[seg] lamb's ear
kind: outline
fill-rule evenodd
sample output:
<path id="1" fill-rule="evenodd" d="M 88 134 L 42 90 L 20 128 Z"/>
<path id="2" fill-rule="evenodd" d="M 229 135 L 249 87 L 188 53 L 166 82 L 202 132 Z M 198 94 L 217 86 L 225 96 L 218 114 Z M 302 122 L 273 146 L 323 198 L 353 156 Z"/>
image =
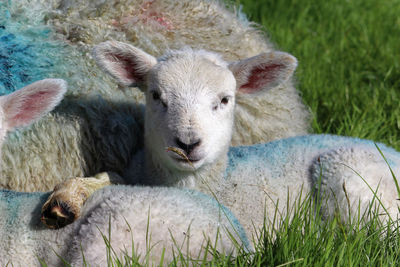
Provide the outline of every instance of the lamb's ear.
<path id="1" fill-rule="evenodd" d="M 118 81 L 119 84 L 123 86 L 131 86 L 143 82 L 148 72 L 157 62 L 156 58 L 135 47 L 125 43 L 113 41 L 107 41 L 95 46 L 93 52 L 95 58 L 98 65 Z"/>
<path id="2" fill-rule="evenodd" d="M 229 67 L 236 79 L 237 83 L 237 89 L 239 93 L 255 93 L 268 90 L 276 87 L 289 79 L 292 75 L 297 66 L 297 62 L 296 58 L 289 54 L 282 52 L 272 52 L 260 54 L 254 57 L 231 63 Z"/>
<path id="3" fill-rule="evenodd" d="M 61 79 L 45 79 L 33 83 L 23 88 L 8 95 L 2 97 L 0 102 L 4 118 L 4 126 L 7 131 L 11 130 L 16 127 L 27 125 L 44 115 L 53 109 L 62 99 L 67 87 L 67 83 Z"/>

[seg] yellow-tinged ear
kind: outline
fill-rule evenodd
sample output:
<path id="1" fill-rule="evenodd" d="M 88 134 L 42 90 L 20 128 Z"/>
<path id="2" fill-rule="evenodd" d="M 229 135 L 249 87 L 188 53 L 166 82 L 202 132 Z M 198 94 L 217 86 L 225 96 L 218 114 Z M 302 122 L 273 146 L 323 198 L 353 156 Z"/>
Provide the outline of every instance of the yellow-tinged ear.
<path id="1" fill-rule="evenodd" d="M 269 53 L 265 53 L 246 59 L 231 63 L 229 67 L 236 79 L 237 83 L 237 93 L 255 93 L 268 90 L 274 88 L 287 81 L 292 75 L 297 66 L 297 59 L 288 53 L 280 52 L 271 52 Z"/>
<path id="2" fill-rule="evenodd" d="M 119 84 L 123 86 L 131 86 L 139 84 L 145 81 L 146 76 L 148 72 L 157 62 L 156 58 L 133 46 L 125 43 L 114 41 L 109 41 L 98 44 L 94 47 L 93 54 L 98 65 L 106 72 L 116 79 Z"/>

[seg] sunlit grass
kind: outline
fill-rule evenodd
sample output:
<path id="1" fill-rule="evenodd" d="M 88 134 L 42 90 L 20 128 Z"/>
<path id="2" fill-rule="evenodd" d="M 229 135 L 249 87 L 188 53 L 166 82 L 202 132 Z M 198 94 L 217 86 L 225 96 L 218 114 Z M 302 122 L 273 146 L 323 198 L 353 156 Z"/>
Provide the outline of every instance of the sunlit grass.
<path id="1" fill-rule="evenodd" d="M 299 66 L 296 75 L 298 83 L 297 87 L 303 94 L 304 100 L 314 113 L 313 130 L 318 133 L 330 133 L 368 138 L 385 143 L 400 149 L 400 41 L 400 2 L 395 0 L 382 1 L 378 0 L 334 0 L 330 1 L 308 0 L 238 0 L 243 6 L 243 11 L 253 20 L 262 24 L 262 29 L 267 31 L 269 37 L 278 48 L 292 54 L 298 58 Z"/>
<path id="2" fill-rule="evenodd" d="M 123 252 L 123 256 L 110 245 L 113 237 L 111 231 L 102 234 L 106 247 L 104 253 L 108 259 L 108 266 L 359 266 L 363 265 L 372 266 L 398 266 L 400 262 L 400 256 L 398 252 L 400 248 L 399 227 L 398 222 L 390 220 L 386 223 L 382 223 L 379 216 L 375 205 L 371 205 L 369 210 L 356 216 L 348 223 L 343 223 L 342 217 L 339 213 L 330 220 L 326 220 L 320 211 L 323 198 L 315 200 L 310 194 L 295 202 L 293 208 L 289 210 L 289 216 L 275 222 L 275 229 L 266 226 L 261 230 L 260 239 L 254 242 L 255 252 L 247 252 L 237 246 L 239 252 L 238 256 L 225 255 L 218 252 L 215 241 L 205 243 L 202 255 L 197 258 L 188 258 L 184 249 L 175 244 L 175 259 L 171 262 L 164 261 L 162 256 L 160 262 L 153 262 L 145 255 L 135 255 L 134 238 L 130 239 L 133 243 L 132 250 Z M 84 258 L 81 266 L 92 266 Z M 151 245 L 146 248 L 151 252 Z M 66 262 L 64 266 L 70 266 Z M 46 266 L 43 261 L 42 266 Z M 210 260 L 208 255 L 212 256 Z"/>

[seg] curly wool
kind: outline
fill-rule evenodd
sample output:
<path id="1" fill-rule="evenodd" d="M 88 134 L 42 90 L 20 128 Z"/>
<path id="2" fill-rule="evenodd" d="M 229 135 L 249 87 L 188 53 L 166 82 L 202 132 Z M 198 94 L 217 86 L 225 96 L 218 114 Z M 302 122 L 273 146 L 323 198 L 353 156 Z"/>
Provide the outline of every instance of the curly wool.
<path id="1" fill-rule="evenodd" d="M 131 154 L 125 151 L 135 152 L 141 142 L 143 119 L 140 105 L 144 103 L 143 93 L 138 88 L 122 89 L 98 68 L 91 56 L 92 45 L 111 39 L 130 42 L 156 55 L 164 54 L 166 50 L 188 46 L 220 52 L 226 60 L 234 60 L 274 49 L 253 23 L 247 21 L 241 13 L 221 1 L 117 1 L 43 0 L 15 1 L 0 4 L 0 14 L 9 14 L 3 17 L 0 24 L 1 54 L 11 46 L 20 47 L 17 52 L 9 51 L 5 61 L 0 61 L 0 67 L 9 77 L 2 79 L 4 92 L 8 92 L 38 79 L 49 77 L 63 78 L 68 81 L 69 88 L 64 105 L 31 127 L 12 134 L 3 148 L 2 166 L 0 186 L 21 191 L 43 191 L 51 189 L 60 181 L 73 176 L 91 176 L 99 172 L 112 170 L 120 173 Z M 283 87 L 276 88 L 253 99 L 237 96 L 236 118 L 233 145 L 247 145 L 295 135 L 305 134 L 309 128 L 309 114 L 292 82 L 288 81 Z M 131 107 L 119 113 L 118 106 L 122 103 Z M 108 151 L 122 151 L 121 155 L 114 154 L 107 156 Z M 110 125 L 116 126 L 112 133 L 106 129 Z M 124 132 L 120 134 L 115 130 L 122 128 Z M 14 63 L 12 68 L 6 67 L 10 62 Z M 86 106 L 85 102 L 94 103 Z M 130 121 L 124 118 L 130 116 Z"/>
<path id="2" fill-rule="evenodd" d="M 340 136 L 326 135 L 308 135 L 279 140 L 264 144 L 245 147 L 231 147 L 228 156 L 228 166 L 223 176 L 218 183 L 211 185 L 218 200 L 229 208 L 237 217 L 249 235 L 254 234 L 254 224 L 258 230 L 263 225 L 265 219 L 268 227 L 274 225 L 274 217 L 282 218 L 292 215 L 294 204 L 304 198 L 311 193 L 324 199 L 321 203 L 321 214 L 326 218 L 339 214 L 344 222 L 355 219 L 360 214 L 363 221 L 368 221 L 375 214 L 379 214 L 383 222 L 387 222 L 390 218 L 395 221 L 398 217 L 398 198 L 395 184 L 389 165 L 397 177 L 400 172 L 400 153 L 380 143 L 376 143 L 388 161 L 389 166 L 376 147 L 373 141 Z M 376 198 L 373 194 L 376 189 Z"/>
<path id="3" fill-rule="evenodd" d="M 41 266 L 39 259 L 44 261 L 49 266 L 65 266 L 59 256 L 74 266 L 79 266 L 83 264 L 82 252 L 84 254 L 85 262 L 93 266 L 105 266 L 107 262 L 106 244 L 102 234 L 110 241 L 113 250 L 119 258 L 123 258 L 124 254 L 139 256 L 139 262 L 145 263 L 147 259 L 152 263 L 158 264 L 162 257 L 165 263 L 171 262 L 180 251 L 187 257 L 193 259 L 209 258 L 213 255 L 206 251 L 207 242 L 213 245 L 218 252 L 235 255 L 240 249 L 249 250 L 251 247 L 243 229 L 230 211 L 211 198 L 198 192 L 171 188 L 129 187 L 125 186 L 112 186 L 96 192 L 86 203 L 83 210 L 83 216 L 74 223 L 58 230 L 47 229 L 39 220 L 41 208 L 49 193 L 21 193 L 4 190 L 0 190 L 0 207 L 4 214 L 0 218 L 0 237 L 2 241 L 0 245 L 0 265 L 12 264 L 14 266 Z"/>
<path id="4" fill-rule="evenodd" d="M 263 52 L 268 52 L 275 49 L 257 28 L 255 24 L 248 21 L 243 14 L 221 1 L 201 1 L 197 0 L 173 1 L 120 1 L 116 3 L 108 1 L 93 1 L 69 0 L 59 6 L 59 11 L 53 18 L 52 23 L 71 41 L 89 49 L 95 44 L 108 40 L 116 40 L 130 43 L 155 56 L 161 56 L 168 50 L 189 46 L 195 49 L 204 49 L 222 54 L 225 60 L 233 61 L 254 56 Z M 232 145 L 247 145 L 266 142 L 291 136 L 307 134 L 309 128 L 310 116 L 292 82 L 289 81 L 281 87 L 254 98 L 250 99 L 239 94 L 237 99 L 238 107 L 235 114 L 236 120 Z"/>

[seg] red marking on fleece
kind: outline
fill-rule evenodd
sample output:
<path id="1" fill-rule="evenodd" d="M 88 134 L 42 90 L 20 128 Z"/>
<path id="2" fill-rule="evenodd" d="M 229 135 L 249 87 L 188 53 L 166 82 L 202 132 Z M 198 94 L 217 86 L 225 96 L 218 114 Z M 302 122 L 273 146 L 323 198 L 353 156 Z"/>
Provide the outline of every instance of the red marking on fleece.
<path id="1" fill-rule="evenodd" d="M 114 19 L 110 21 L 112 25 L 117 27 L 122 26 L 130 26 L 124 24 L 135 24 L 139 22 L 146 25 L 154 26 L 160 29 L 172 30 L 176 29 L 175 28 L 174 24 L 171 19 L 163 13 L 153 10 L 155 9 L 153 5 L 154 1 L 148 1 L 143 3 L 139 9 L 132 12 L 128 14 L 124 14 L 118 19 Z"/>
<path id="2" fill-rule="evenodd" d="M 159 25 L 167 29 L 168 30 L 173 30 L 174 28 L 172 23 L 169 19 L 162 15 L 162 13 L 152 12 L 148 15 L 149 19 L 155 21 Z"/>
<path id="3" fill-rule="evenodd" d="M 254 68 L 250 73 L 247 83 L 243 84 L 239 89 L 240 92 L 247 93 L 254 93 L 259 91 L 265 87 L 268 84 L 275 81 L 275 79 L 279 77 L 279 71 L 285 66 L 282 64 L 271 64 L 269 65 L 261 65 Z"/>

